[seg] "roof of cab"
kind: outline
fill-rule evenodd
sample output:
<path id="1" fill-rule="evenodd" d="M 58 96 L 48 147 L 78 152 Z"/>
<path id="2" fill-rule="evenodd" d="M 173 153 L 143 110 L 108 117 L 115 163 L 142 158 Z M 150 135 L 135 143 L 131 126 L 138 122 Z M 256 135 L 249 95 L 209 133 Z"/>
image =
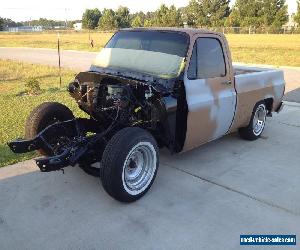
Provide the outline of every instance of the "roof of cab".
<path id="1" fill-rule="evenodd" d="M 135 31 L 148 31 L 146 30 L 155 31 L 167 31 L 180 32 L 188 34 L 190 37 L 196 34 L 217 34 L 219 35 L 223 33 L 221 33 L 212 31 L 204 29 L 188 28 L 183 28 L 165 27 L 152 27 L 148 28 L 128 28 L 122 29 L 120 30 Z"/>

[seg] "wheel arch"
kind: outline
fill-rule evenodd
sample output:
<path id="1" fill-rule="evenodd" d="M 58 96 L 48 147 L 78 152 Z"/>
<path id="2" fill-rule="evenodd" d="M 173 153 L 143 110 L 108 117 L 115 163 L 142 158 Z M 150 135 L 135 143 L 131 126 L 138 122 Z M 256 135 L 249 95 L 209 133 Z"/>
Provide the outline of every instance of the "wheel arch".
<path id="1" fill-rule="evenodd" d="M 262 101 L 264 101 L 269 114 L 272 112 L 273 108 L 274 98 L 270 97 L 271 98 L 267 98 Z"/>

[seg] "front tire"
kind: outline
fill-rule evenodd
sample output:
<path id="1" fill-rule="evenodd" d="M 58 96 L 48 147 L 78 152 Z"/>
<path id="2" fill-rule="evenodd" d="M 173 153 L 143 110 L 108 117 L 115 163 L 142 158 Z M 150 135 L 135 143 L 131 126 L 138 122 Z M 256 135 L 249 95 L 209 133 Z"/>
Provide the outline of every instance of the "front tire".
<path id="1" fill-rule="evenodd" d="M 30 114 L 27 119 L 25 127 L 25 139 L 32 139 L 43 130 L 47 127 L 55 123 L 69 120 L 74 119 L 74 115 L 70 109 L 64 105 L 56 102 L 45 102 L 35 108 Z M 50 149 L 38 149 L 39 153 L 45 156 L 50 156 L 51 154 Z M 55 143 L 56 137 L 55 135 L 51 136 L 51 140 Z"/>
<path id="2" fill-rule="evenodd" d="M 262 134 L 265 127 L 267 112 L 266 104 L 263 101 L 256 104 L 253 111 L 250 122 L 248 126 L 244 128 L 240 128 L 239 131 L 240 136 L 244 139 L 252 141 L 258 139 L 261 135 Z"/>
<path id="3" fill-rule="evenodd" d="M 123 129 L 116 133 L 108 143 L 104 151 L 101 164 L 100 173 L 100 177 L 104 188 L 110 196 L 121 202 L 132 202 L 137 200 L 147 193 L 153 183 L 156 176 L 159 164 L 159 156 L 157 143 L 151 134 L 140 128 L 133 127 Z"/>

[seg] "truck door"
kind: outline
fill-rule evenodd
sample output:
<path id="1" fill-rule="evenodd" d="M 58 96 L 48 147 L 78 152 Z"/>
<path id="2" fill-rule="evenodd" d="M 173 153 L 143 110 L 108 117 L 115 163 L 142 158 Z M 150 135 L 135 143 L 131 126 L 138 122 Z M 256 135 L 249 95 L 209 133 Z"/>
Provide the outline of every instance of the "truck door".
<path id="1" fill-rule="evenodd" d="M 184 83 L 186 91 L 186 96 L 188 107 L 187 127 L 185 143 L 183 150 L 187 150 L 198 146 L 202 144 L 220 137 L 226 134 L 230 127 L 234 116 L 236 104 L 236 92 L 234 86 L 232 68 L 230 56 L 226 52 L 228 48 L 227 44 L 223 44 L 220 36 L 216 35 L 200 35 L 195 41 L 189 63 L 185 72 Z"/>

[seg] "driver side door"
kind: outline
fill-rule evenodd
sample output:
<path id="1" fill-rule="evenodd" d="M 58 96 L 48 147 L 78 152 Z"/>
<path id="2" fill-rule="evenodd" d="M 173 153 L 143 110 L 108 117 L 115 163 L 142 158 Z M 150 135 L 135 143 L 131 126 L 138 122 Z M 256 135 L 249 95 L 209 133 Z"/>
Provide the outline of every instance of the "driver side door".
<path id="1" fill-rule="evenodd" d="M 195 41 L 189 64 L 185 73 L 184 82 L 186 93 L 186 97 L 188 108 L 187 127 L 185 143 L 183 150 L 185 151 L 193 148 L 212 140 L 219 138 L 227 133 L 232 123 L 235 111 L 236 103 L 236 93 L 234 88 L 232 71 L 229 57 L 226 53 L 227 49 L 224 45 L 220 36 L 216 35 L 201 35 Z"/>

